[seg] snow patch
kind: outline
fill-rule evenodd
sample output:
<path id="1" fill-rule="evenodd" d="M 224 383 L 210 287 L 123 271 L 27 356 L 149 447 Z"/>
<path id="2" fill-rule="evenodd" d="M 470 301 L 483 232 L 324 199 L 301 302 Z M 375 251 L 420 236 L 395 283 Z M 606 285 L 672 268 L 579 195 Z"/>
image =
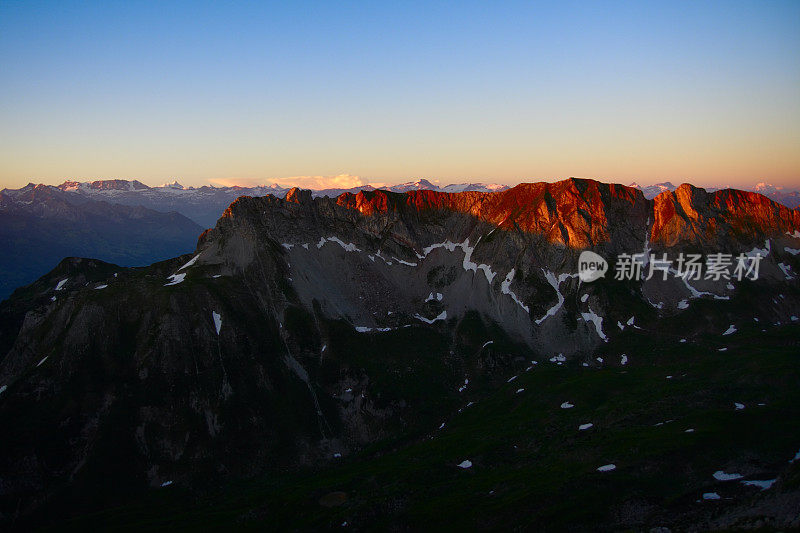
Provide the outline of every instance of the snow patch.
<path id="1" fill-rule="evenodd" d="M 713 475 L 714 478 L 719 481 L 727 481 L 739 479 L 743 477 L 741 474 L 735 473 L 726 473 L 721 470 L 720 471 L 716 471 Z"/>
<path id="2" fill-rule="evenodd" d="M 440 293 L 435 293 L 431 292 L 425 300 L 426 303 L 430 301 L 442 301 L 443 297 L 444 296 Z"/>
<path id="3" fill-rule="evenodd" d="M 407 266 L 415 267 L 419 264 L 402 260 L 395 257 L 392 257 L 392 259 L 393 259 L 400 264 L 406 265 Z"/>
<path id="4" fill-rule="evenodd" d="M 463 461 L 457 465 L 458 467 L 463 469 L 467 469 L 472 467 L 472 462 L 469 460 L 465 460 Z"/>
<path id="5" fill-rule="evenodd" d="M 677 303 L 677 308 L 680 309 L 685 309 L 689 307 L 689 305 L 688 300 L 684 299 Z"/>
<path id="6" fill-rule="evenodd" d="M 588 293 L 581 296 L 581 302 L 584 303 L 588 300 L 589 296 Z"/>
<path id="7" fill-rule="evenodd" d="M 70 278 L 66 278 L 62 280 L 58 282 L 58 283 L 54 290 L 57 291 L 58 291 L 62 290 L 64 285 L 68 280 Z"/>
<path id="8" fill-rule="evenodd" d="M 415 314 L 414 317 L 428 324 L 432 324 L 437 321 L 440 320 L 446 320 L 447 316 L 447 312 L 446 311 L 442 311 L 438 316 L 432 319 L 428 319 L 424 317 L 419 314 Z"/>
<path id="9" fill-rule="evenodd" d="M 604 465 L 597 468 L 597 471 L 601 472 L 605 472 L 612 471 L 616 469 L 616 465 L 614 464 L 606 464 L 608 465 Z"/>
<path id="10" fill-rule="evenodd" d="M 491 284 L 496 274 L 492 271 L 490 266 L 485 264 L 478 264 L 470 260 L 475 247 L 469 247 L 469 237 L 461 243 L 454 243 L 449 240 L 442 243 L 435 243 L 423 249 L 423 258 L 428 256 L 434 249 L 443 248 L 453 253 L 457 247 L 461 248 L 465 255 L 462 265 L 465 271 L 472 271 L 477 273 L 478 270 L 482 270 L 487 280 Z"/>
<path id="11" fill-rule="evenodd" d="M 794 278 L 790 273 L 791 269 L 791 266 L 781 262 L 782 263 L 778 263 L 779 268 L 781 269 L 785 276 L 786 281 L 787 280 L 793 280 Z"/>
<path id="12" fill-rule="evenodd" d="M 744 480 L 740 482 L 747 486 L 755 486 L 759 488 L 763 491 L 763 490 L 767 490 L 772 487 L 772 485 L 778 480 L 774 479 L 769 480 Z"/>
<path id="13" fill-rule="evenodd" d="M 559 289 L 561 283 L 569 278 L 578 276 L 578 274 L 561 273 L 557 278 L 554 273 L 550 271 L 543 270 L 546 279 L 556 292 L 558 302 L 547 311 L 544 316 L 534 322 L 539 325 L 551 316 L 554 316 L 562 306 L 565 300 Z"/>
<path id="14" fill-rule="evenodd" d="M 745 409 L 745 405 L 741 403 L 736 402 L 734 405 L 736 410 L 743 410 Z"/>
<path id="15" fill-rule="evenodd" d="M 563 402 L 560 406 L 561 409 L 566 409 L 573 408 L 574 406 L 574 405 L 568 402 Z"/>
<path id="16" fill-rule="evenodd" d="M 93 288 L 96 290 L 101 290 L 107 288 L 108 286 L 107 284 L 103 284 Z"/>
<path id="17" fill-rule="evenodd" d="M 589 429 L 593 427 L 593 423 L 587 423 L 579 425 L 578 429 L 581 431 Z"/>
<path id="18" fill-rule="evenodd" d="M 374 328 L 362 326 L 356 326 L 355 329 L 357 332 L 361 333 L 372 332 L 370 331 L 386 332 L 390 331 L 394 328 L 388 327 L 378 328 Z"/>
<path id="19" fill-rule="evenodd" d="M 508 295 L 527 313 L 529 313 L 529 307 L 522 303 L 522 302 L 513 291 L 510 290 L 510 285 L 515 275 L 515 268 L 513 268 L 507 275 L 503 282 L 501 282 L 501 293 Z"/>
<path id="20" fill-rule="evenodd" d="M 755 247 L 749 252 L 745 252 L 745 255 L 752 258 L 758 256 L 756 255 L 761 255 L 762 258 L 768 256 L 771 250 L 771 244 L 769 238 L 765 242 L 765 248 L 761 249 Z"/>
<path id="21" fill-rule="evenodd" d="M 589 308 L 589 313 L 581 313 L 582 318 L 586 321 L 594 324 L 598 336 L 606 342 L 608 342 L 608 338 L 604 333 L 602 329 L 602 318 L 595 313 Z"/>
<path id="22" fill-rule="evenodd" d="M 680 275 L 678 271 L 674 269 L 670 268 L 669 271 L 677 278 L 682 281 L 691 294 L 691 298 L 699 298 L 703 296 L 709 296 L 717 300 L 728 300 L 731 298 L 728 296 L 723 296 L 708 292 L 698 290 L 693 286 L 689 282 L 686 276 Z"/>
<path id="23" fill-rule="evenodd" d="M 624 354 L 621 357 L 621 359 L 620 364 L 623 366 L 627 364 L 628 360 L 628 356 Z"/>
<path id="24" fill-rule="evenodd" d="M 712 492 L 708 493 L 704 493 L 701 497 L 705 500 L 719 500 L 720 498 L 719 494 L 715 492 Z"/>
<path id="25" fill-rule="evenodd" d="M 735 333 L 737 330 L 738 329 L 734 326 L 736 325 L 730 325 L 729 328 L 721 335 L 729 335 Z"/>
<path id="26" fill-rule="evenodd" d="M 333 242 L 338 244 L 347 252 L 360 252 L 361 250 L 354 245 L 356 244 L 350 243 L 345 244 L 342 240 L 335 236 L 329 237 L 327 239 L 328 242 Z M 321 248 L 321 245 L 324 245 L 324 239 L 321 239 L 320 244 L 317 244 L 318 248 Z"/>
<path id="27" fill-rule="evenodd" d="M 215 311 L 212 311 L 212 317 L 214 322 L 217 335 L 221 334 L 220 333 L 221 328 L 222 324 L 222 318 L 220 314 Z"/>
<path id="28" fill-rule="evenodd" d="M 46 356 L 40 360 L 36 366 L 37 367 L 41 366 L 48 358 L 50 356 Z"/>
<path id="29" fill-rule="evenodd" d="M 184 281 L 185 276 L 186 278 L 186 273 L 182 273 L 178 274 L 177 273 L 168 277 L 167 279 L 171 280 L 170 282 L 164 285 L 165 286 L 177 285 L 178 284 Z"/>
<path id="30" fill-rule="evenodd" d="M 199 258 L 201 254 L 198 254 L 177 270 L 178 272 L 195 264 L 196 262 Z"/>

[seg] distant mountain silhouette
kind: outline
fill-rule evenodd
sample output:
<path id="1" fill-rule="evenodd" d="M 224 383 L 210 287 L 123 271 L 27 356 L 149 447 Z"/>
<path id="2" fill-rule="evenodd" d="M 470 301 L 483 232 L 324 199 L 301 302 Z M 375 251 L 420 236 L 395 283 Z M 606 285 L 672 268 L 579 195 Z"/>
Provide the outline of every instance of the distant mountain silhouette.
<path id="1" fill-rule="evenodd" d="M 165 259 L 192 249 L 203 228 L 179 213 L 164 213 L 138 206 L 124 206 L 75 195 L 51 186 L 31 184 L 21 189 L 0 191 L 0 249 L 4 251 L 0 259 L 0 299 L 5 298 L 16 288 L 34 281 L 68 256 L 85 256 L 98 258 L 126 266 L 141 266 Z"/>

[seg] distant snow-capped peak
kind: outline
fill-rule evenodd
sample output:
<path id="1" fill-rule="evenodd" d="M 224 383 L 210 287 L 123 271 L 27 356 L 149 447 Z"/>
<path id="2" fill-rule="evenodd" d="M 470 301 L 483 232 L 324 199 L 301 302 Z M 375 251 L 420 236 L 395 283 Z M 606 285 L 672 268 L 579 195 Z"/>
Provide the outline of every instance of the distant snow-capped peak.
<path id="1" fill-rule="evenodd" d="M 186 189 L 185 187 L 176 180 L 174 182 L 170 183 L 165 183 L 159 186 L 159 187 L 164 188 L 180 190 L 182 190 Z"/>
<path id="2" fill-rule="evenodd" d="M 412 190 L 439 190 L 439 188 L 425 178 L 417 180 L 394 185 L 381 187 L 381 188 L 395 192 L 404 192 Z"/>
<path id="3" fill-rule="evenodd" d="M 647 186 L 643 186 L 635 182 L 632 183 L 628 186 L 634 188 L 641 190 L 646 198 L 651 199 L 660 194 L 666 191 L 674 191 L 677 187 L 669 181 L 666 181 Z"/>
<path id="4" fill-rule="evenodd" d="M 420 179 L 413 182 L 408 182 L 396 185 L 380 187 L 393 192 L 405 192 L 413 190 L 431 190 L 441 192 L 455 193 L 468 191 L 487 192 L 497 192 L 508 189 L 509 185 L 495 184 L 473 183 L 450 184 L 442 186 L 438 186 L 426 179 Z"/>

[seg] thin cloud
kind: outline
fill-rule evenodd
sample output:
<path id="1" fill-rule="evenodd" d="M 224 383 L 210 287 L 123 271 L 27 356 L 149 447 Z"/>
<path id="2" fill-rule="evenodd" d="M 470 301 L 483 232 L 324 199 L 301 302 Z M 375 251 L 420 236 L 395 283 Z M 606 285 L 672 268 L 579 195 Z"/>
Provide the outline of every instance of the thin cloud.
<path id="1" fill-rule="evenodd" d="M 368 183 L 360 177 L 347 174 L 341 174 L 330 176 L 295 176 L 264 179 L 248 178 L 230 178 L 208 179 L 210 183 L 220 186 L 233 186 L 252 187 L 262 185 L 275 185 L 286 188 L 295 187 L 320 190 L 323 189 L 345 189 L 364 186 Z"/>
<path id="2" fill-rule="evenodd" d="M 227 187 L 239 186 L 244 187 L 253 187 L 263 185 L 263 181 L 255 178 L 242 178 L 232 177 L 230 178 L 213 178 L 206 179 L 209 183 L 216 186 Z"/>

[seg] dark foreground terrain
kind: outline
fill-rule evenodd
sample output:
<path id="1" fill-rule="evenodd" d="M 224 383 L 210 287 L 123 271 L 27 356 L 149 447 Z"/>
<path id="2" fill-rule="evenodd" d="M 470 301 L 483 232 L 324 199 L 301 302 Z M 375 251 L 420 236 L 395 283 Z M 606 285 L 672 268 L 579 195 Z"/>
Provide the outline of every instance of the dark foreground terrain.
<path id="1" fill-rule="evenodd" d="M 753 529 L 780 530 L 800 528 L 800 380 L 798 337 L 794 325 L 763 332 L 755 329 L 739 333 L 735 341 L 718 335 L 685 343 L 651 341 L 652 332 L 635 332 L 607 347 L 604 357 L 617 359 L 620 352 L 629 353 L 629 364 L 600 369 L 540 362 L 530 370 L 520 361 L 516 379 L 468 387 L 440 424 L 420 424 L 409 437 L 383 441 L 352 456 L 291 473 L 274 473 L 244 482 L 189 490 L 172 486 L 157 488 L 105 510 L 58 521 L 53 529 L 91 530 L 98 528 L 137 531 L 152 529 L 202 530 L 210 527 L 297 530 L 352 528 L 402 530 L 438 529 L 635 530 L 664 526 L 677 530 Z M 375 390 L 413 389 L 419 380 L 388 373 L 377 378 Z M 408 353 L 409 363 L 434 365 L 440 354 Z M 344 338 L 340 342 L 362 344 L 364 357 L 374 357 L 372 340 Z M 68 497 L 55 508 L 56 516 L 72 516 L 74 503 Z M 394 334 L 398 358 L 413 333 Z M 515 353 L 512 347 L 498 342 L 483 351 Z M 416 331 L 412 337 L 438 342 L 436 332 Z M 776 480 L 767 490 L 743 483 L 753 480 Z M 741 474 L 741 479 L 718 481 L 714 473 Z M 598 472 L 598 466 L 616 464 L 614 471 Z M 457 467 L 464 459 L 472 462 L 471 469 Z M 703 500 L 708 493 L 719 494 L 719 500 Z M 580 431 L 579 424 L 593 423 L 591 428 Z M 473 344 L 477 359 L 481 345 Z M 38 524 L 51 522 L 40 515 Z M 562 410 L 561 402 L 575 405 Z"/>

